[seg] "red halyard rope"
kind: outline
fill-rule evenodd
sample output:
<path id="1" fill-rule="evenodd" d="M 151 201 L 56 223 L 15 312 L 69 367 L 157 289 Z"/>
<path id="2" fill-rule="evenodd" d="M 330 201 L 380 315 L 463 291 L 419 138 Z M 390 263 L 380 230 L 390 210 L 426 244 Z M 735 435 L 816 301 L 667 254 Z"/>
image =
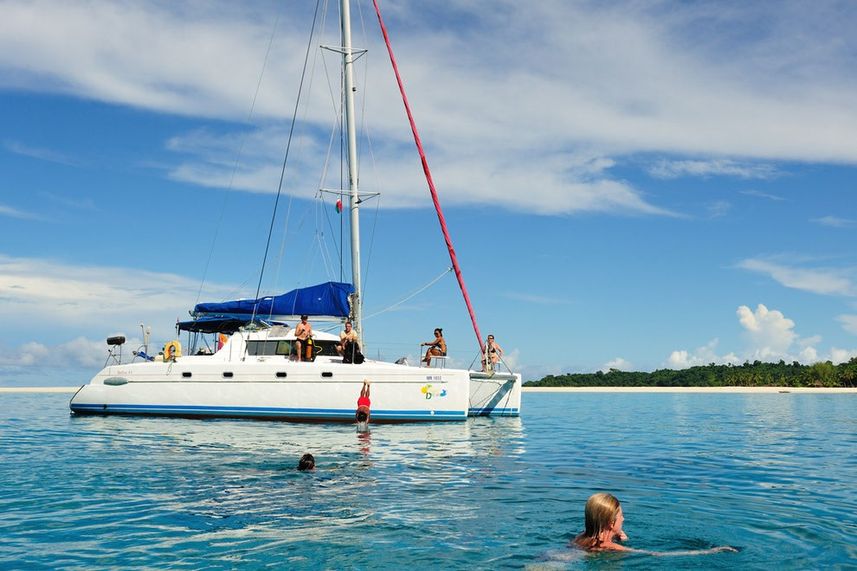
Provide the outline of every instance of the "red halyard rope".
<path id="1" fill-rule="evenodd" d="M 396 78 L 416 144 L 421 160 L 422 165 L 441 228 L 447 247 L 452 265 L 467 307 L 481 352 L 483 343 L 476 318 L 462 274 L 445 220 L 427 160 L 410 106 L 392 49 L 386 27 L 383 21 L 377 0 L 373 0 L 373 4 Z"/>

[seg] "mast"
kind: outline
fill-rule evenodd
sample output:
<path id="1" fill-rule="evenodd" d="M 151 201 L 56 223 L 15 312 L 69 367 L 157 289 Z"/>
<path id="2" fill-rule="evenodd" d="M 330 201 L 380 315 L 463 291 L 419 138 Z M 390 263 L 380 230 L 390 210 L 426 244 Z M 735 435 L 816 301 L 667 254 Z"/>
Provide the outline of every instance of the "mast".
<path id="1" fill-rule="evenodd" d="M 349 0 L 340 0 L 341 33 L 345 99 L 346 134 L 347 138 L 347 157 L 349 182 L 352 279 L 355 291 L 352 306 L 352 316 L 354 328 L 357 333 L 361 349 L 363 346 L 362 313 L 362 293 L 360 273 L 359 205 L 356 132 L 356 127 L 354 107 L 353 55 L 351 41 L 350 10 Z"/>

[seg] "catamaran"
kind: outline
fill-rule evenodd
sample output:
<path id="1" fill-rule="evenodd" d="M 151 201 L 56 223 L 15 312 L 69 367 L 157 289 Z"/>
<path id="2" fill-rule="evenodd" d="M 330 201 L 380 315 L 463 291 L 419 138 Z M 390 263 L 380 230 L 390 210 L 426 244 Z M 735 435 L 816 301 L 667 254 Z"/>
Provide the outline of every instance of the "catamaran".
<path id="1" fill-rule="evenodd" d="M 443 355 L 431 360 L 432 366 L 414 366 L 400 360 L 394 363 L 370 359 L 342 358 L 339 335 L 315 331 L 310 344 L 302 343 L 303 360 L 296 360 L 296 330 L 282 324 L 303 314 L 314 319 L 351 321 L 358 336 L 358 347 L 363 347 L 358 178 L 353 75 L 353 64 L 359 51 L 352 48 L 349 0 L 340 0 L 342 72 L 346 128 L 352 283 L 329 282 L 275 296 L 195 305 L 191 320 L 178 324 L 179 329 L 194 335 L 189 354 L 182 354 L 180 342 L 169 342 L 158 357 L 149 357 L 147 343 L 144 351 L 134 351 L 132 362 L 122 363 L 121 352 L 124 337 L 109 337 L 110 361 L 88 384 L 81 387 L 69 402 L 74 414 L 120 414 L 195 417 L 225 417 L 307 421 L 354 421 L 356 399 L 365 380 L 371 381 L 372 422 L 462 421 L 471 416 L 519 416 L 521 404 L 521 375 L 495 367 L 489 355 L 483 354 L 481 371 L 449 368 Z M 480 351 L 485 349 L 444 218 L 377 2 L 372 3 L 387 47 L 453 267 L 470 315 Z M 220 336 L 212 351 L 194 346 L 205 333 Z"/>

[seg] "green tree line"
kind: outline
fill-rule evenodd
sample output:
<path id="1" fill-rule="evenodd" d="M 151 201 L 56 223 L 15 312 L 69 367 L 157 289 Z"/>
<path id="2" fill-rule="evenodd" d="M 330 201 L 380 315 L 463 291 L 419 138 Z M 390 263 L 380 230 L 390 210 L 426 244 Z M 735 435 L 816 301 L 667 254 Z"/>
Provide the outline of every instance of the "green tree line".
<path id="1" fill-rule="evenodd" d="M 713 363 L 680 370 L 662 369 L 651 372 L 627 372 L 611 368 L 608 372 L 582 373 L 571 373 L 560 375 L 548 375 L 537 381 L 528 381 L 523 385 L 529 387 L 699 387 L 739 386 L 744 387 L 857 387 L 857 356 L 848 362 L 836 365 L 829 361 L 805 365 L 795 361 L 789 364 L 781 360 L 777 363 L 757 361 L 746 362 L 742 365 L 717 365 Z"/>

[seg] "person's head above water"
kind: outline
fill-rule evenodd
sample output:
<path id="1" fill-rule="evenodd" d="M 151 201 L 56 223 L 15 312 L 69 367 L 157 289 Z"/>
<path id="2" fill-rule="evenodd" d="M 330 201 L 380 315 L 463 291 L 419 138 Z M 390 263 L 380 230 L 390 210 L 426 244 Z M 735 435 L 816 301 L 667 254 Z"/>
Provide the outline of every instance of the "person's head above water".
<path id="1" fill-rule="evenodd" d="M 313 470 L 315 466 L 315 460 L 313 455 L 309 453 L 305 453 L 300 459 L 298 465 L 298 470 L 303 471 Z"/>
<path id="2" fill-rule="evenodd" d="M 594 493 L 587 501 L 585 507 L 585 531 L 577 538 L 576 542 L 583 547 L 590 548 L 598 548 L 603 543 L 612 544 L 613 537 L 622 533 L 622 526 L 624 518 L 619 500 L 610 493 Z"/>
<path id="3" fill-rule="evenodd" d="M 368 415 L 366 411 L 361 409 L 357 411 L 356 416 L 356 420 L 361 423 L 366 422 L 367 422 L 368 418 Z"/>

